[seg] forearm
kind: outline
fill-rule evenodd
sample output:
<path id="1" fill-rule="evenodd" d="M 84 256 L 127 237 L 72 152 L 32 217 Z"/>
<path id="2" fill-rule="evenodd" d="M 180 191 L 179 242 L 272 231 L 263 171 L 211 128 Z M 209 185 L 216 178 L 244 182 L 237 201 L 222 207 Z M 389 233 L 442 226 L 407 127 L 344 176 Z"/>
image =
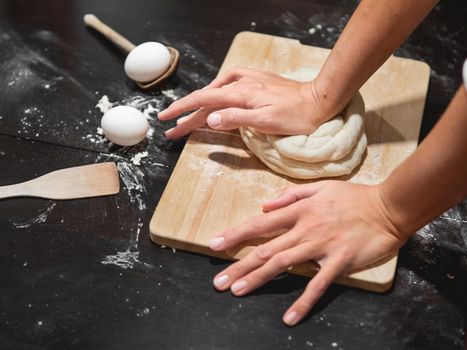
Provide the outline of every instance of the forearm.
<path id="1" fill-rule="evenodd" d="M 413 154 L 397 168 L 393 172 L 380 187 L 382 197 L 390 219 L 399 230 L 408 236 L 446 210 L 464 199 L 467 195 L 467 92 L 462 85 L 438 123 Z"/>
<path id="2" fill-rule="evenodd" d="M 439 1 L 435 0 L 363 0 L 355 11 L 323 66 L 319 75 L 313 83 L 320 100 L 331 109 L 331 113 L 339 112 L 348 102 L 368 79 L 402 43 Z"/>

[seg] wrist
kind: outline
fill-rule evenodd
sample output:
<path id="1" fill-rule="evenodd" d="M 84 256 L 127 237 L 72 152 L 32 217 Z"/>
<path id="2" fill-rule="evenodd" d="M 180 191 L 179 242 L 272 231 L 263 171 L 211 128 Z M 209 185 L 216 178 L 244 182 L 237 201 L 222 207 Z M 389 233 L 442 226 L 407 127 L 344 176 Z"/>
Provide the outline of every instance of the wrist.
<path id="1" fill-rule="evenodd" d="M 384 213 L 387 219 L 392 225 L 399 236 L 404 242 L 418 229 L 413 227 L 412 222 L 415 220 L 410 220 L 409 215 L 405 215 L 406 211 L 405 209 L 400 207 L 394 199 L 394 197 L 390 195 L 391 193 L 388 187 L 389 187 L 386 180 L 382 184 L 376 185 L 378 194 L 380 199 L 381 207 L 382 212 Z"/>
<path id="2" fill-rule="evenodd" d="M 339 93 L 339 89 L 335 87 L 331 80 L 325 77 L 320 73 L 315 79 L 308 83 L 312 101 L 317 107 L 320 112 L 317 117 L 320 123 L 323 123 L 333 118 L 345 108 L 351 97 L 343 96 Z"/>

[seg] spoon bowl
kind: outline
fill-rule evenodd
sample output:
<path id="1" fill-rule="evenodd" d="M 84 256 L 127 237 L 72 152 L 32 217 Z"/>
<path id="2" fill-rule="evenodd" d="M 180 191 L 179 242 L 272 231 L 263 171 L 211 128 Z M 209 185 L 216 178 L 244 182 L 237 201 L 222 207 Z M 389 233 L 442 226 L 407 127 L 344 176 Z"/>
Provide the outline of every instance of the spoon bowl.
<path id="1" fill-rule="evenodd" d="M 84 17 L 84 22 L 87 26 L 92 28 L 100 33 L 121 49 L 127 56 L 136 46 L 131 42 L 113 29 L 104 23 L 93 14 L 86 14 Z M 159 84 L 171 76 L 176 70 L 180 59 L 180 55 L 178 50 L 170 46 L 166 46 L 170 53 L 170 64 L 166 71 L 152 81 L 144 82 L 135 81 L 140 88 L 145 89 L 151 88 Z"/>
<path id="2" fill-rule="evenodd" d="M 140 82 L 136 81 L 137 85 L 142 88 L 144 89 L 148 89 L 162 82 L 168 78 L 176 71 L 180 57 L 180 54 L 178 50 L 172 47 L 168 46 L 166 46 L 169 51 L 171 56 L 169 68 L 160 76 L 154 80 L 149 82 Z"/>

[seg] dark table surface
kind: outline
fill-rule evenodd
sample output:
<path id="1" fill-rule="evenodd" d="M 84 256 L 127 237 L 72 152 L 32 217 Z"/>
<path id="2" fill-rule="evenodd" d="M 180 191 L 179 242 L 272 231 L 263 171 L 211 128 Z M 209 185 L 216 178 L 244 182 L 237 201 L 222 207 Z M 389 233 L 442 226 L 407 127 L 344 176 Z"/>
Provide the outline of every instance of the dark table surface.
<path id="1" fill-rule="evenodd" d="M 56 169 L 108 160 L 118 162 L 123 189 L 117 196 L 60 202 L 37 199 L 21 198 L 0 201 L 0 349 L 66 349 L 122 349 L 134 348 L 187 349 L 462 349 L 464 345 L 467 296 L 467 204 L 460 204 L 418 232 L 402 249 L 394 287 L 385 294 L 371 293 L 337 285 L 331 287 L 306 320 L 296 328 L 286 328 L 281 321 L 281 315 L 307 284 L 306 278 L 285 276 L 275 280 L 248 297 L 238 298 L 215 292 L 211 286 L 211 278 L 227 263 L 197 255 L 158 247 L 148 240 L 148 223 L 182 149 L 185 141 L 167 142 L 162 132 L 172 126 L 151 119 L 153 135 L 137 147 L 123 148 L 108 145 L 97 132 L 102 113 L 95 107 L 104 94 L 115 104 L 129 104 L 145 111 L 162 109 L 174 99 L 208 83 L 215 75 L 235 34 L 240 31 L 249 30 L 299 39 L 302 43 L 329 48 L 333 46 L 358 1 L 326 1 L 272 0 L 227 2 L 218 0 L 188 1 L 177 0 L 133 1 L 50 0 L 46 1 L 0 0 L 0 185 L 12 184 Z M 395 54 L 424 61 L 431 65 L 431 81 L 422 127 L 422 138 L 431 128 L 461 82 L 461 66 L 467 54 L 466 5 L 464 1 L 443 1 Z M 95 13 L 136 43 L 153 40 L 170 44 L 180 50 L 182 58 L 177 74 L 162 87 L 148 92 L 139 90 L 125 77 L 122 67 L 124 57 L 103 38 L 83 26 L 82 18 L 85 13 Z M 150 154 L 139 167 L 130 161 L 132 155 L 145 150 Z M 312 35 L 307 30 L 319 24 L 323 27 Z"/>

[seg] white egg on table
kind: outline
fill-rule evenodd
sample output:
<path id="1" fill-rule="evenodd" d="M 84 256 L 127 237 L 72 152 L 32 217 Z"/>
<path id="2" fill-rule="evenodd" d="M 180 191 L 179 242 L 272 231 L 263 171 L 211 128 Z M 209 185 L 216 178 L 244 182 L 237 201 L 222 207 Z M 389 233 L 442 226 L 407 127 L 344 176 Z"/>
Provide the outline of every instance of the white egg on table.
<path id="1" fill-rule="evenodd" d="M 171 60 L 171 55 L 167 47 L 160 43 L 156 42 L 146 42 L 135 47 L 128 55 L 125 61 L 124 69 L 128 77 L 133 80 L 139 82 L 149 82 L 158 78 L 169 68 Z"/>
<path id="2" fill-rule="evenodd" d="M 101 120 L 101 127 L 105 136 L 114 143 L 123 146 L 129 146 L 134 145 L 142 141 L 145 137 L 149 128 L 149 124 L 145 116 L 138 109 L 128 106 L 117 106 L 107 111 L 103 116 Z"/>

